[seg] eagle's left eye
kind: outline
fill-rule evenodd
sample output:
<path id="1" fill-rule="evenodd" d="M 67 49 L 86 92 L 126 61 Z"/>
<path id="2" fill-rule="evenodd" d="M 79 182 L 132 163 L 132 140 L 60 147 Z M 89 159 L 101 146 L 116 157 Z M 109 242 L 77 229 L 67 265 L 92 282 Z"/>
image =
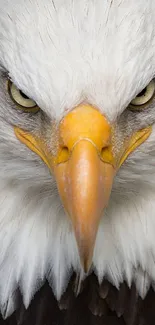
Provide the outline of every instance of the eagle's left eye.
<path id="1" fill-rule="evenodd" d="M 135 108 L 135 110 L 139 110 L 141 109 L 150 102 L 153 98 L 155 94 L 155 82 L 153 79 L 148 85 L 148 86 L 143 89 L 137 96 L 138 97 L 134 98 L 130 104 L 130 108 L 133 109 Z"/>
<path id="2" fill-rule="evenodd" d="M 8 84 L 8 90 L 11 98 L 17 106 L 17 108 L 19 108 L 25 111 L 26 112 L 33 112 L 38 110 L 39 109 L 36 103 L 31 99 L 26 96 L 21 90 L 16 87 L 14 83 L 12 83 L 9 79 Z"/>

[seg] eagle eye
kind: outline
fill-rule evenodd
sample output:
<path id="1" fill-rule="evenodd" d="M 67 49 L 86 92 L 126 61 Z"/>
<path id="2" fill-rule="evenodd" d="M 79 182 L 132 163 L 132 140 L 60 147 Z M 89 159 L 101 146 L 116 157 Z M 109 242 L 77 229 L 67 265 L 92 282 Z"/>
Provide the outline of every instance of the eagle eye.
<path id="1" fill-rule="evenodd" d="M 39 109 L 35 101 L 34 101 L 25 95 L 21 90 L 16 87 L 14 83 L 9 80 L 8 83 L 8 91 L 11 98 L 17 106 L 17 108 L 19 108 L 26 112 L 33 112 L 33 113 L 38 111 Z"/>
<path id="2" fill-rule="evenodd" d="M 140 110 L 144 108 L 154 97 L 155 93 L 155 81 L 153 80 L 136 96 L 131 102 L 129 108 L 132 110 Z"/>

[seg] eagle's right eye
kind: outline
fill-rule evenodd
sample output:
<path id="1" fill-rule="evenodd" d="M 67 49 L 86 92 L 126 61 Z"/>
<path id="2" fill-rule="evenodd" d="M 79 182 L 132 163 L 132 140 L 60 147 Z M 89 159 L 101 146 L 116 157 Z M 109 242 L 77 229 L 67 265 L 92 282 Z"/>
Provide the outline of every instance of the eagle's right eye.
<path id="1" fill-rule="evenodd" d="M 129 109 L 134 110 L 141 110 L 145 108 L 150 102 L 154 97 L 155 95 L 155 80 L 153 80 L 133 99 L 129 106 Z"/>
<path id="2" fill-rule="evenodd" d="M 25 112 L 31 112 L 33 113 L 38 111 L 39 109 L 39 108 L 36 103 L 36 102 L 26 96 L 21 90 L 16 87 L 14 83 L 9 80 L 8 83 L 8 91 L 11 98 L 17 106 L 17 108 L 19 108 L 23 110 Z"/>

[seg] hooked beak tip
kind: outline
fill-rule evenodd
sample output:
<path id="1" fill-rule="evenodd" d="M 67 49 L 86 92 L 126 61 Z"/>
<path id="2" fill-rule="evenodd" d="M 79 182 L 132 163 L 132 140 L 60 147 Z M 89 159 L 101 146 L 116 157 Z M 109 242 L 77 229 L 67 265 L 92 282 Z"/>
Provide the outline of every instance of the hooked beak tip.
<path id="1" fill-rule="evenodd" d="M 75 229 L 74 228 L 76 240 L 79 253 L 80 260 L 81 266 L 85 274 L 87 274 L 90 272 L 92 265 L 94 251 L 95 241 L 95 237 L 97 237 L 91 236 L 88 239 L 86 235 L 84 239 L 84 237 L 83 235 L 79 236 L 77 236 L 77 233 Z"/>
<path id="2" fill-rule="evenodd" d="M 81 263 L 85 274 L 88 274 L 91 269 L 92 265 L 92 259 L 90 259 L 87 257 L 86 257 L 82 259 Z"/>

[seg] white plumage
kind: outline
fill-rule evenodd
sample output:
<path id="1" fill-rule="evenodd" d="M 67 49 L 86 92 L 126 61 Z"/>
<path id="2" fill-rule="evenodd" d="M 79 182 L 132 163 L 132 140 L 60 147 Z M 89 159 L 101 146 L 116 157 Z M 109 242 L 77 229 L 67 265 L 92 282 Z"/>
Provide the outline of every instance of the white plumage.
<path id="1" fill-rule="evenodd" d="M 82 273 L 76 243 L 71 224 L 62 207 L 54 179 L 42 161 L 16 138 L 12 127 L 17 122 L 25 125 L 32 122 L 25 117 L 22 123 L 20 113 L 15 111 L 7 97 L 4 77 L 6 70 L 15 84 L 29 97 L 33 98 L 50 119 L 55 118 L 58 123 L 64 114 L 83 101 L 99 107 L 102 113 L 112 122 L 116 120 L 136 95 L 153 79 L 155 72 L 155 0 L 130 0 L 109 1 L 97 0 L 57 0 L 53 1 L 29 0 L 0 0 L 0 115 L 0 277 L 0 307 L 4 316 L 10 315 L 16 307 L 14 296 L 16 288 L 20 285 L 26 308 L 35 293 L 46 277 L 52 286 L 58 300 L 66 288 L 72 268 Z M 150 286 L 155 280 L 155 242 L 154 238 L 155 226 L 155 126 L 148 140 L 132 153 L 120 169 L 115 179 L 109 205 L 99 227 L 93 258 L 93 268 L 100 282 L 105 275 L 117 288 L 124 279 L 130 285 L 133 279 L 141 297 L 144 298 Z M 148 109 L 137 117 L 139 125 L 155 123 L 155 100 Z M 32 127 L 37 128 L 39 121 L 33 120 Z"/>

